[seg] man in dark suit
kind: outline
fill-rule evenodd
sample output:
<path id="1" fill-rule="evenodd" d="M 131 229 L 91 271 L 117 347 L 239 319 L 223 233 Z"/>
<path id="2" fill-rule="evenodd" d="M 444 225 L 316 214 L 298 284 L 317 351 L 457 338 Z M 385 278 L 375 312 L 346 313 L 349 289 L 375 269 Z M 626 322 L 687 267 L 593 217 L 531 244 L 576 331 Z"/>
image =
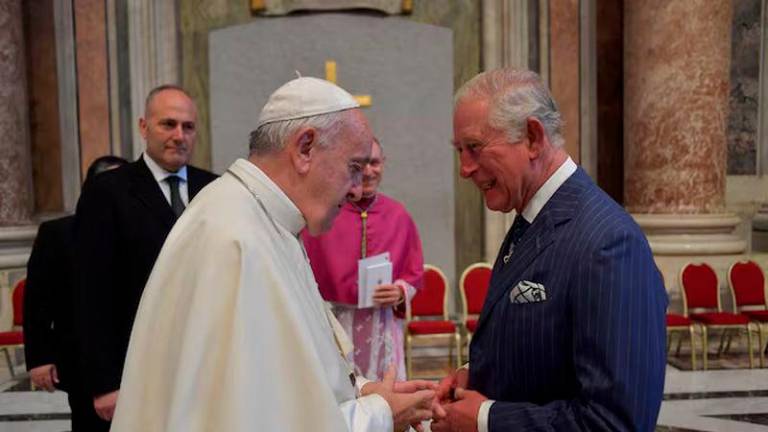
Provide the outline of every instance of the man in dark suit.
<path id="1" fill-rule="evenodd" d="M 444 405 L 436 405 L 437 419 L 432 426 L 433 432 L 454 431 L 562 430 L 566 431 L 653 430 L 662 399 L 665 367 L 665 315 L 667 296 L 646 239 L 631 217 L 591 181 L 564 151 L 560 115 L 548 91 L 534 72 L 506 70 L 489 71 L 471 80 L 457 94 L 454 115 L 454 145 L 459 154 L 461 176 L 471 179 L 482 192 L 489 210 L 518 213 L 496 259 L 487 296 L 470 348 L 470 363 L 442 381 L 438 395 Z"/>
<path id="2" fill-rule="evenodd" d="M 123 167 L 103 174 L 86 184 L 78 204 L 76 221 L 77 257 L 80 271 L 78 304 L 82 323 L 79 328 L 82 361 L 87 372 L 86 381 L 97 414 L 104 420 L 104 430 L 108 429 L 117 398 L 124 361 L 133 321 L 144 287 L 159 251 L 177 218 L 198 192 L 216 177 L 213 173 L 187 165 L 196 141 L 196 105 L 184 90 L 176 86 L 162 86 L 151 91 L 146 100 L 145 115 L 139 122 L 140 133 L 146 142 L 146 150 L 138 160 Z"/>
<path id="3" fill-rule="evenodd" d="M 33 385 L 51 392 L 58 388 L 67 392 L 72 415 L 72 431 L 91 430 L 88 425 L 98 418 L 91 403 L 85 404 L 82 400 L 87 400 L 82 383 L 82 372 L 77 364 L 77 354 L 75 349 L 73 303 L 75 278 L 74 239 L 74 215 L 44 222 L 40 225 L 27 266 L 27 279 L 24 298 L 24 334 L 26 365 Z M 103 156 L 93 161 L 88 169 L 87 180 L 102 172 L 127 164 L 127 160 L 114 156 Z"/>

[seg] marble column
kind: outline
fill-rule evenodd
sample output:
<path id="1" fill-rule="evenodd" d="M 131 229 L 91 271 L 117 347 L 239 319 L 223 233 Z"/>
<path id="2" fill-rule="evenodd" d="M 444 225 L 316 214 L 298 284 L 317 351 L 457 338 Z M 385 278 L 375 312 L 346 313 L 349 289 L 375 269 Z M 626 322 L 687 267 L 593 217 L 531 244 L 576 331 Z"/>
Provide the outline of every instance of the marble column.
<path id="1" fill-rule="evenodd" d="M 729 100 L 730 49 L 732 8 L 731 0 L 691 0 L 670 2 L 666 0 L 635 0 L 625 3 L 624 69 L 625 73 L 625 205 L 645 231 L 656 255 L 740 254 L 746 247 L 746 241 L 733 233 L 741 219 L 725 211 L 726 149 L 726 123 Z"/>
<path id="2" fill-rule="evenodd" d="M 31 163 L 29 137 L 29 127 L 24 36 L 22 18 L 21 0 L 8 0 L 0 2 L 0 138 L 0 212 L 0 227 L 24 225 L 30 222 L 33 209 Z"/>

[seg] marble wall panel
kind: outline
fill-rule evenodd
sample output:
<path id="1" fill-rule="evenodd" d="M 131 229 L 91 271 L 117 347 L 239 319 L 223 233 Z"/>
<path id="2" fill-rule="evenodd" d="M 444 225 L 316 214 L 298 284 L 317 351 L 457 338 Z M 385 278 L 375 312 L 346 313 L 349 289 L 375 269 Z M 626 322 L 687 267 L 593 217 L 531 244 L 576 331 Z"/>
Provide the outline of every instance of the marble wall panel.
<path id="1" fill-rule="evenodd" d="M 728 158 L 727 173 L 733 175 L 754 175 L 757 171 L 757 145 L 759 79 L 761 36 L 761 0 L 733 0 L 732 53 L 730 76 L 730 108 L 727 131 L 728 147 Z"/>
<path id="2" fill-rule="evenodd" d="M 565 140 L 565 149 L 576 163 L 580 163 L 580 61 L 579 0 L 549 0 L 549 38 L 550 42 L 549 65 L 549 75 L 551 91 L 558 105 L 564 121 L 563 136 Z"/>
<path id="3" fill-rule="evenodd" d="M 24 35 L 21 0 L 7 0 L 0 2 L 0 138 L 0 203 L 0 226 L 27 224 L 31 218 L 33 203 L 31 181 L 31 166 L 29 146 L 29 128 Z"/>
<path id="4" fill-rule="evenodd" d="M 726 125 L 728 101 L 730 64 L 731 0 L 696 0 L 673 2 L 665 0 L 636 0 L 625 3 L 624 23 L 625 39 L 624 51 L 625 91 L 624 115 L 625 171 L 625 204 L 629 211 L 637 213 L 709 213 L 722 211 L 724 204 L 726 149 Z"/>
<path id="5" fill-rule="evenodd" d="M 93 160 L 101 156 L 111 153 L 110 144 L 109 78 L 107 61 L 108 57 L 107 45 L 105 1 L 101 0 L 74 0 L 76 52 L 76 61 L 77 67 L 81 169 L 81 175 L 84 177 L 88 167 Z"/>
<path id="6" fill-rule="evenodd" d="M 54 31 L 53 0 L 43 0 L 41 1 L 24 2 L 25 14 L 25 30 L 27 53 L 27 68 L 30 127 L 30 138 L 34 187 L 35 208 L 36 212 L 59 212 L 63 210 L 61 163 L 61 138 L 59 124 L 58 82 L 56 62 L 56 44 Z"/>

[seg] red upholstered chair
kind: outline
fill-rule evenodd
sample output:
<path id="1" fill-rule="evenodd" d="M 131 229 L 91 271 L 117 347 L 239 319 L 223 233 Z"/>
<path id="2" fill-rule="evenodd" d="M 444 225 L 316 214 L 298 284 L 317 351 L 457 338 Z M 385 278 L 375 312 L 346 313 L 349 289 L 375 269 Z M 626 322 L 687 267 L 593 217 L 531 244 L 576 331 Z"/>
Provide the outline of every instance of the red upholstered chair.
<path id="1" fill-rule="evenodd" d="M 696 329 L 700 327 L 700 333 L 702 337 L 702 347 L 705 347 L 706 328 L 686 317 L 682 315 L 671 313 L 666 313 L 667 337 L 667 348 L 669 350 L 674 333 L 681 333 L 678 338 L 676 350 L 678 356 L 680 351 L 684 332 L 689 335 L 691 350 L 691 362 L 693 371 L 697 368 L 696 355 L 696 346 L 695 341 Z M 706 364 L 707 360 L 707 351 L 703 349 L 702 360 Z"/>
<path id="2" fill-rule="evenodd" d="M 719 282 L 716 274 L 712 267 L 705 263 L 698 265 L 689 263 L 682 267 L 680 274 L 680 285 L 683 291 L 684 309 L 684 316 L 702 324 L 706 331 L 715 330 L 722 330 L 718 354 L 722 354 L 726 333 L 729 337 L 729 346 L 731 333 L 745 331 L 747 338 L 750 368 L 754 368 L 754 362 L 751 333 L 753 325 L 745 315 L 723 312 L 719 292 Z M 706 354 L 708 347 L 708 342 L 705 335 L 703 348 Z M 704 369 L 707 369 L 707 358 L 705 353 L 704 362 Z"/>
<path id="3" fill-rule="evenodd" d="M 728 280 L 733 300 L 734 312 L 748 317 L 758 329 L 758 334 L 760 361 L 760 368 L 765 367 L 765 342 L 768 342 L 768 299 L 766 295 L 764 271 L 755 261 L 741 261 L 733 264 L 728 271 Z"/>
<path id="4" fill-rule="evenodd" d="M 23 299 L 26 279 L 21 279 L 15 286 L 12 295 L 13 317 L 13 328 L 9 331 L 0 332 L 0 350 L 3 351 L 12 377 L 15 377 L 15 373 L 9 350 L 23 347 L 23 331 L 20 329 L 23 324 Z"/>
<path id="5" fill-rule="evenodd" d="M 490 264 L 486 263 L 475 263 L 466 268 L 461 276 L 459 285 L 461 294 L 463 311 L 463 320 L 467 333 L 467 345 L 470 342 L 477 325 L 479 315 L 482 309 L 488 289 L 491 275 L 492 268 Z"/>
<path id="6" fill-rule="evenodd" d="M 447 303 L 449 283 L 443 272 L 437 267 L 428 264 L 424 266 L 423 286 L 412 299 L 410 306 L 406 312 L 406 355 L 407 377 L 412 377 L 412 347 L 414 339 L 438 336 L 447 336 L 449 340 L 449 362 L 453 355 L 454 343 L 456 350 L 456 367 L 461 366 L 461 340 L 457 325 L 448 318 Z"/>

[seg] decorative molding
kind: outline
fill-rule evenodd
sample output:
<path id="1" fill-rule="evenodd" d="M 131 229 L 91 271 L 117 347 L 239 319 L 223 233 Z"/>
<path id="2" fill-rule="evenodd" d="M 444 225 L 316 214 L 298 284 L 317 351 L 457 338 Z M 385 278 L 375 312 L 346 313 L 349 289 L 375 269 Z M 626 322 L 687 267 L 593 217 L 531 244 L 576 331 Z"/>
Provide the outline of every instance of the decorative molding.
<path id="1" fill-rule="evenodd" d="M 581 0 L 579 3 L 580 13 L 580 93 L 579 99 L 580 109 L 580 166 L 596 181 L 598 177 L 597 109 L 597 66 L 596 43 L 597 13 L 595 0 Z"/>
<path id="2" fill-rule="evenodd" d="M 482 37 L 483 70 L 490 70 L 510 66 L 529 69 L 529 42 L 531 29 L 529 25 L 529 0 L 483 0 L 482 7 L 483 30 Z M 492 262 L 498 251 L 498 247 L 503 241 L 505 236 L 515 217 L 516 212 L 506 213 L 497 212 L 484 208 L 485 244 L 485 257 L 486 261 Z"/>
<path id="3" fill-rule="evenodd" d="M 761 45 L 760 54 L 759 85 L 758 114 L 757 145 L 757 175 L 768 175 L 768 0 L 763 0 L 761 8 Z"/>
<path id="4" fill-rule="evenodd" d="M 549 0 L 538 0 L 538 30 L 539 52 L 539 74 L 541 77 L 544 84 L 549 87 L 550 83 L 549 64 L 549 48 L 550 44 L 549 37 Z"/>
<path id="5" fill-rule="evenodd" d="M 528 68 L 529 25 L 528 18 L 528 0 L 483 0 L 482 8 L 483 30 L 482 36 L 483 48 L 483 70 L 490 70 L 510 66 L 521 68 Z"/>
<path id="6" fill-rule="evenodd" d="M 106 0 L 105 6 L 106 10 L 106 21 L 108 62 L 109 90 L 110 132 L 110 154 L 118 156 L 123 156 L 122 147 L 122 141 L 120 120 L 119 74 L 118 67 L 118 60 L 119 54 L 118 50 L 117 21 L 116 12 L 117 4 L 117 0 Z"/>
<path id="7" fill-rule="evenodd" d="M 351 9 L 368 9 L 377 11 L 392 15 L 411 13 L 413 7 L 412 0 L 250 0 L 251 12 L 266 15 L 286 15 L 292 12 L 300 10 L 305 11 L 325 11 Z"/>
<path id="8" fill-rule="evenodd" d="M 131 95 L 131 116 L 134 125 L 143 114 L 145 98 L 151 89 L 161 84 L 180 84 L 179 24 L 174 0 L 135 0 L 128 3 L 128 23 Z M 137 127 L 132 127 L 132 156 L 136 158 L 144 151 L 144 144 Z"/>
<path id="9" fill-rule="evenodd" d="M 56 40 L 57 73 L 58 79 L 59 119 L 61 139 L 61 165 L 63 206 L 65 211 L 74 211 L 79 196 L 81 183 L 80 156 L 80 148 L 78 106 L 78 90 L 76 64 L 76 49 L 74 27 L 74 14 L 72 1 L 54 1 L 54 16 Z"/>
<path id="10" fill-rule="evenodd" d="M 721 214 L 631 214 L 635 220 L 645 232 L 654 255 L 723 255 L 744 253 L 748 247 L 743 235 L 734 232 L 742 222 L 741 218 L 731 212 Z"/>
<path id="11" fill-rule="evenodd" d="M 22 267 L 26 267 L 27 262 L 38 227 L 35 225 L 12 227 L 0 227 L 0 271 Z"/>

